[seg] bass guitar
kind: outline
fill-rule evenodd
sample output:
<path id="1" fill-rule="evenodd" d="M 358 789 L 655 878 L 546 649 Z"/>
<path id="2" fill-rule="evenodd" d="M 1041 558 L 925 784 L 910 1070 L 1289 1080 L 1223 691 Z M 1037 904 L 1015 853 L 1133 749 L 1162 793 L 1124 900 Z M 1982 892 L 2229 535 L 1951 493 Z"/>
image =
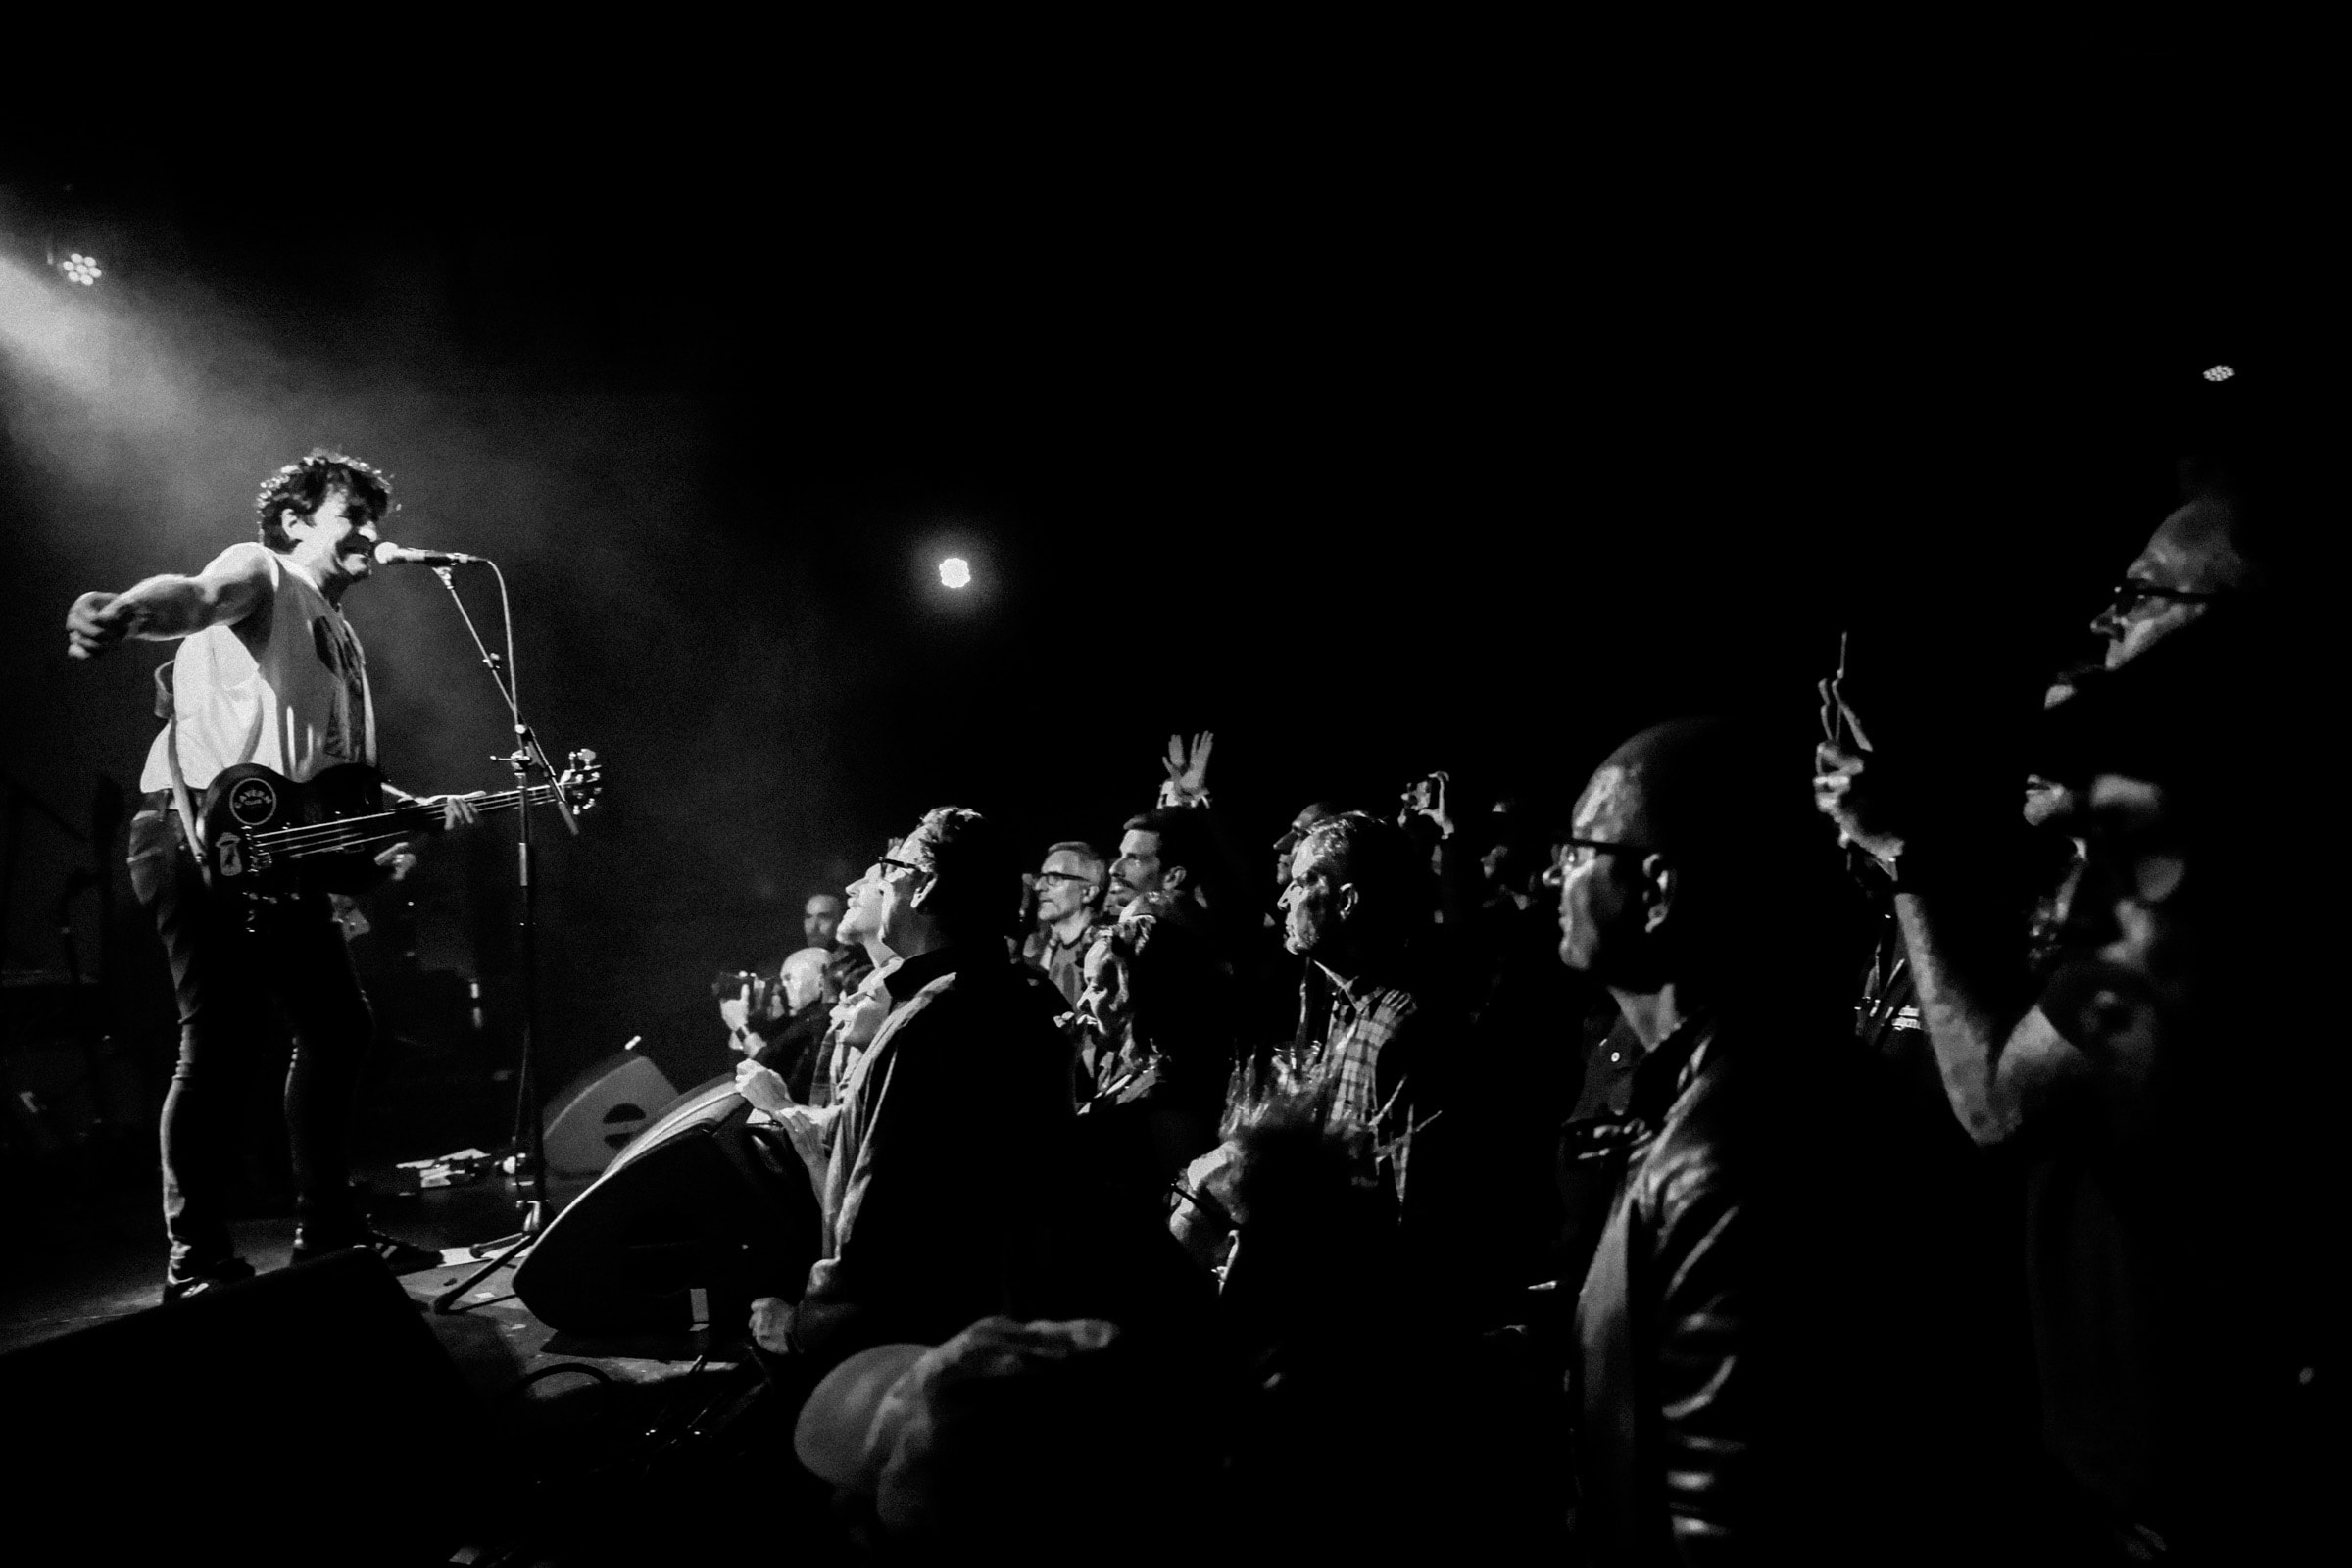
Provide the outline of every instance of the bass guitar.
<path id="1" fill-rule="evenodd" d="M 444 826 L 443 806 L 414 803 L 385 808 L 381 773 L 361 763 L 339 764 L 299 784 L 265 766 L 248 763 L 224 768 L 206 790 L 197 819 L 214 887 L 255 905 L 284 902 L 318 894 L 365 892 L 387 874 L 376 857 L 402 839 Z M 602 774 L 592 750 L 574 751 L 559 781 L 573 811 L 590 808 L 601 791 Z M 480 815 L 556 801 L 554 786 L 536 783 L 516 790 L 478 793 L 466 797 Z"/>

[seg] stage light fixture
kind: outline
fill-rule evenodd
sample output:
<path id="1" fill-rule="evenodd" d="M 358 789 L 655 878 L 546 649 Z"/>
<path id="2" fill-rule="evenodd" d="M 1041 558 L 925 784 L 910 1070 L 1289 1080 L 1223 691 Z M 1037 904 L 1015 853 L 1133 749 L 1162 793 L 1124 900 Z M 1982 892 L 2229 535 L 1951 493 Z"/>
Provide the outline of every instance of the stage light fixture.
<path id="1" fill-rule="evenodd" d="M 2232 378 L 2236 372 L 2231 366 L 2225 364 L 2214 366 L 2202 371 L 2203 378 L 2211 382 L 2218 383 Z"/>
<path id="2" fill-rule="evenodd" d="M 68 253 L 58 265 L 60 271 L 67 281 L 84 287 L 94 286 L 104 274 L 97 259 L 77 251 Z"/>
<path id="3" fill-rule="evenodd" d="M 950 557 L 939 563 L 939 573 L 942 584 L 953 591 L 967 587 L 971 580 L 971 570 L 968 563 L 960 557 Z"/>

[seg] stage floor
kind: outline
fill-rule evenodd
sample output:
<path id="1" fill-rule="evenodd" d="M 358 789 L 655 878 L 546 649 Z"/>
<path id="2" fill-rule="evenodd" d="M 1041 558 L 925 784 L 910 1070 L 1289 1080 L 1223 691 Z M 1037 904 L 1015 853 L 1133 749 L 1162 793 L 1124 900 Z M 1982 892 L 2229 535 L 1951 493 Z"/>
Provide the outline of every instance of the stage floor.
<path id="1" fill-rule="evenodd" d="M 500 1500 L 470 1544 L 440 1561 L 584 1564 L 646 1559 L 642 1549 L 657 1540 L 662 1561 L 738 1560 L 746 1547 L 774 1542 L 772 1504 L 806 1520 L 803 1560 L 829 1561 L 848 1544 L 827 1520 L 826 1491 L 790 1458 L 791 1411 L 748 1361 L 740 1324 L 601 1339 L 550 1330 L 513 1295 L 513 1264 L 483 1279 L 450 1314 L 432 1311 L 431 1300 L 480 1266 L 469 1248 L 513 1232 L 518 1220 L 513 1189 L 503 1178 L 375 1199 L 370 1204 L 377 1229 L 442 1251 L 444 1262 L 399 1280 L 477 1398 L 475 1414 L 457 1413 L 448 1450 L 426 1466 L 463 1465 Z M 0 1284 L 0 1352 L 42 1342 L 112 1319 L 157 1309 L 166 1252 L 155 1191 L 122 1182 L 98 1195 L 45 1202 L 27 1217 Z M 241 1256 L 264 1272 L 286 1266 L 295 1223 L 290 1215 L 259 1215 L 233 1222 Z M 592 1530 L 582 1524 L 614 1488 L 638 1494 Z M 556 1212 L 591 1184 L 587 1177 L 550 1181 Z M 378 1195 L 393 1191 L 398 1173 L 385 1165 L 360 1172 Z M 728 1498 L 750 1489 L 769 1502 L 741 1516 Z"/>

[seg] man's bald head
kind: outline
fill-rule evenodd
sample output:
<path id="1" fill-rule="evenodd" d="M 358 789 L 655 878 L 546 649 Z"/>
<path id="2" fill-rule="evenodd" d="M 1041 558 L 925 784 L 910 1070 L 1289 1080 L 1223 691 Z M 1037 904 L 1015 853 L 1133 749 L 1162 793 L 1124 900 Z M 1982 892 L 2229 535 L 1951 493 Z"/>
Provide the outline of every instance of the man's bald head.
<path id="1" fill-rule="evenodd" d="M 1747 729 L 1719 718 L 1690 718 L 1653 726 L 1626 741 L 1597 768 L 1577 802 L 1562 878 L 1562 959 L 1605 982 L 1639 989 L 1664 979 L 1689 978 L 1694 968 L 1718 973 L 1742 958 L 1780 950 L 1791 922 L 1803 924 L 1817 915 L 1821 842 L 1805 790 L 1800 759 L 1783 759 Z"/>
<path id="2" fill-rule="evenodd" d="M 1709 860 L 1764 834 L 1780 838 L 1810 826 L 1800 778 L 1784 778 L 1757 738 L 1729 721 L 1709 716 L 1668 721 L 1641 732 L 1618 747 L 1594 773 L 1577 807 L 1576 836 L 1629 841 L 1688 862 Z"/>

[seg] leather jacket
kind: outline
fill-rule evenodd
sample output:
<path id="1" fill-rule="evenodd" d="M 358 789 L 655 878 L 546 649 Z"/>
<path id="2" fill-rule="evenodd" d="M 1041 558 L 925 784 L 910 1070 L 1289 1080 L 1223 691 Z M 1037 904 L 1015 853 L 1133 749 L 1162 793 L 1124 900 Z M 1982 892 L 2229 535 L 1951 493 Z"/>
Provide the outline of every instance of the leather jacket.
<path id="1" fill-rule="evenodd" d="M 1792 1218 L 1820 1200 L 1791 1180 L 1807 1131 L 1791 1112 L 1780 1043 L 1702 1015 L 1658 1044 L 1636 1069 L 1629 1116 L 1618 1124 L 1615 1153 L 1625 1171 L 1577 1306 L 1579 1544 L 1588 1561 L 1614 1563 L 1762 1561 L 1791 1512 L 1797 1426 L 1810 1424 L 1821 1362 L 1812 1362 L 1801 1394 L 1784 1379 L 1801 1346 L 1799 1299 L 1826 1282 L 1790 1242 Z"/>

